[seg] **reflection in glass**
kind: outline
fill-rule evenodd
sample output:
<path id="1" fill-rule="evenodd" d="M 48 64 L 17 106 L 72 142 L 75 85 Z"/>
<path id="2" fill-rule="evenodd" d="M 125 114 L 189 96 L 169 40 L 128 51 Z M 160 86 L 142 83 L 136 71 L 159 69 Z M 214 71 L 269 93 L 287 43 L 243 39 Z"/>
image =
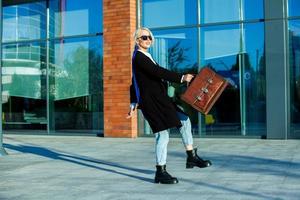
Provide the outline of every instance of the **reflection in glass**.
<path id="1" fill-rule="evenodd" d="M 24 40 L 39 39 L 45 38 L 46 34 L 46 1 L 41 1 L 43 2 L 39 2 L 24 4 L 3 7 L 3 42 Z"/>
<path id="2" fill-rule="evenodd" d="M 50 38 L 74 35 L 93 34 L 97 33 L 102 32 L 102 1 L 86 0 L 66 1 L 68 0 L 50 0 Z"/>
<path id="3" fill-rule="evenodd" d="M 100 132 L 103 128 L 103 122 L 102 71 L 102 39 L 99 37 L 94 37 L 92 38 L 57 40 L 51 43 L 50 54 L 50 103 L 51 110 L 55 113 L 54 116 L 55 120 L 51 122 L 50 121 L 52 129 L 68 131 L 69 130 L 88 130 L 96 132 Z"/>
<path id="4" fill-rule="evenodd" d="M 201 12 L 200 10 L 201 16 L 201 23 L 213 23 L 220 22 L 235 21 L 239 21 L 240 19 L 240 14 L 239 10 L 240 6 L 240 0 L 226 0 L 226 3 L 222 3 L 222 1 L 218 0 L 202 0 L 200 1 L 201 5 L 200 3 Z"/>
<path id="5" fill-rule="evenodd" d="M 226 0 L 226 3 L 220 5 L 220 0 L 202 0 L 201 3 L 201 23 L 209 23 L 224 22 L 244 20 L 258 19 L 262 19 L 264 16 L 263 17 L 264 1 L 262 0 Z"/>
<path id="6" fill-rule="evenodd" d="M 188 72 L 193 73 L 197 73 L 198 69 L 197 52 L 197 34 L 197 29 L 196 28 L 192 29 L 184 29 L 168 30 L 154 31 L 153 33 L 155 36 L 155 41 L 154 46 L 149 50 L 155 60 L 159 63 L 159 65 L 173 71 L 184 73 Z M 193 125 L 194 131 L 197 131 L 198 116 L 196 111 L 192 108 L 180 100 L 180 96 L 186 88 L 185 84 L 168 83 L 168 92 L 173 101 L 181 107 L 189 116 Z"/>
<path id="7" fill-rule="evenodd" d="M 197 66 L 197 46 L 195 45 L 197 41 L 197 29 L 181 29 L 169 30 L 153 31 L 155 38 L 155 42 L 152 49 L 150 51 L 154 59 L 162 66 L 174 71 L 181 72 L 192 70 Z"/>
<path id="8" fill-rule="evenodd" d="M 47 118 L 46 117 L 46 64 L 45 66 L 46 58 L 46 51 L 44 43 L 24 43 L 20 44 L 3 45 L 3 51 L 2 84 L 3 90 L 2 97 L 4 129 L 46 129 Z"/>
<path id="9" fill-rule="evenodd" d="M 245 25 L 245 42 L 244 44 L 245 48 L 245 52 L 242 56 L 243 74 L 244 85 L 245 93 L 244 103 L 245 107 L 245 116 L 246 129 L 247 135 L 261 135 L 266 133 L 266 94 L 265 71 L 264 36 L 264 23 L 253 23 Z"/>
<path id="10" fill-rule="evenodd" d="M 227 25 L 212 27 L 206 27 L 201 29 L 201 60 L 201 66 L 208 66 L 212 68 L 218 73 L 223 76 L 229 81 L 230 85 L 224 92 L 214 106 L 209 114 L 205 116 L 204 125 L 206 135 L 214 135 L 218 134 L 227 135 L 261 135 L 265 133 L 266 124 L 265 75 L 264 40 L 264 23 L 254 23 L 256 24 L 236 25 Z"/>
<path id="11" fill-rule="evenodd" d="M 289 46 L 290 51 L 289 60 L 290 60 L 291 80 L 290 84 L 291 90 L 290 92 L 291 96 L 291 129 L 292 129 L 291 133 L 291 137 L 295 137 L 299 138 L 300 136 L 300 20 L 292 20 L 290 21 L 289 22 L 289 41 L 290 48 Z"/>
<path id="12" fill-rule="evenodd" d="M 166 0 L 162 1 L 152 0 L 142 0 L 142 22 L 143 26 L 149 27 L 151 28 L 156 27 L 171 26 L 186 25 L 197 24 L 197 0 Z"/>
<path id="13" fill-rule="evenodd" d="M 240 99 L 240 87 L 239 64 L 239 55 L 242 51 L 242 45 L 241 41 L 243 32 L 241 30 L 239 25 L 222 25 L 224 26 L 209 27 L 201 28 L 200 37 L 201 35 L 201 67 L 207 66 L 210 67 L 230 81 L 231 85 L 227 87 L 208 115 L 204 116 L 202 133 L 203 132 L 207 135 L 214 135 L 218 134 L 225 135 L 240 135 L 241 133 Z"/>
<path id="14" fill-rule="evenodd" d="M 5 130 L 16 130 L 33 129 L 46 131 L 48 125 L 51 131 L 60 130 L 88 130 L 84 133 L 93 132 L 98 133 L 103 131 L 102 63 L 102 38 L 94 35 L 102 31 L 102 1 L 84 0 L 69 1 L 65 0 L 58 0 L 40 1 L 17 1 L 10 2 L 10 6 L 3 7 L 3 64 L 2 73 L 3 121 Z M 34 41 L 45 41 L 49 37 L 59 37 L 59 41 L 50 40 L 49 45 L 43 42 L 31 42 Z M 62 40 L 63 36 L 80 37 L 80 39 Z M 48 17 L 50 22 L 48 30 L 46 26 Z M 49 16 L 47 16 L 47 9 L 49 9 Z M 13 5 L 14 2 L 18 5 Z"/>
<path id="15" fill-rule="evenodd" d="M 300 1 L 298 0 L 288 0 L 288 14 L 290 17 L 295 16 L 300 16 Z"/>
<path id="16" fill-rule="evenodd" d="M 242 33 L 240 29 L 239 25 L 225 25 L 221 26 L 216 26 L 206 27 L 201 29 L 201 42 L 202 46 L 200 47 L 204 48 L 202 52 L 204 60 L 208 60 L 226 56 L 235 55 L 239 53 L 242 47 L 241 42 L 241 37 Z M 222 68 L 228 67 L 224 64 Z M 221 67 L 222 65 L 218 66 Z"/>

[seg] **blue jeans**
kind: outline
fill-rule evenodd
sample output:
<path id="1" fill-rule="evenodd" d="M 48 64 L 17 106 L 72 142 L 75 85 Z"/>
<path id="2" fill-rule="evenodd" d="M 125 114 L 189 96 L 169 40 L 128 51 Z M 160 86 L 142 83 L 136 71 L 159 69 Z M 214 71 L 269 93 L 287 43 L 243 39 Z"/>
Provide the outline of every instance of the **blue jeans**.
<path id="1" fill-rule="evenodd" d="M 169 140 L 169 134 L 168 130 L 164 130 L 159 132 L 155 133 L 156 145 L 155 143 L 156 163 L 158 165 L 164 165 L 166 164 L 167 156 L 167 147 Z M 182 125 L 179 129 L 179 133 L 180 132 L 182 137 L 182 141 L 185 146 L 189 145 L 193 145 L 193 140 L 191 128 L 191 123 L 189 117 L 184 114 L 180 112 L 177 112 L 177 116 L 178 116 L 180 120 Z"/>

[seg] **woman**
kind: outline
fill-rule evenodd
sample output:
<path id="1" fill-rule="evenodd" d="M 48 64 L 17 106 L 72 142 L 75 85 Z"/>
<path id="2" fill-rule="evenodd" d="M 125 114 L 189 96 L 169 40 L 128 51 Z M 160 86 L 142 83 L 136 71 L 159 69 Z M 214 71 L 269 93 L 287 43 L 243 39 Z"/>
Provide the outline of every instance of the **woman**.
<path id="1" fill-rule="evenodd" d="M 193 140 L 191 130 L 191 123 L 187 115 L 177 107 L 167 95 L 167 90 L 165 85 L 165 81 L 180 83 L 186 82 L 188 83 L 195 77 L 191 74 L 180 74 L 165 69 L 161 67 L 156 63 L 148 52 L 148 50 L 154 42 L 154 37 L 150 30 L 146 28 L 140 28 L 136 30 L 134 37 L 136 44 L 132 62 L 133 66 L 133 73 L 132 84 L 130 90 L 130 99 L 131 103 L 129 112 L 127 118 L 130 118 L 137 107 L 141 110 L 145 118 L 148 122 L 155 136 L 156 140 L 155 150 L 156 154 L 156 166 L 155 183 L 170 184 L 178 183 L 177 177 L 172 177 L 166 170 L 167 147 L 169 140 L 168 128 L 177 127 L 182 135 L 182 140 L 186 150 L 187 155 L 186 168 L 192 168 L 196 166 L 201 168 L 210 166 L 211 162 L 207 160 L 202 160 L 197 154 L 197 149 L 193 149 Z"/>

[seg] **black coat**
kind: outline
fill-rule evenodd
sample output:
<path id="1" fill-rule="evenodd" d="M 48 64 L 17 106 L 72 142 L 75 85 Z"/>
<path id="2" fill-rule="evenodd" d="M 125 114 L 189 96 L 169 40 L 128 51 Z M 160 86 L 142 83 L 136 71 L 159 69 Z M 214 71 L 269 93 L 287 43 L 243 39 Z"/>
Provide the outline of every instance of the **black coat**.
<path id="1" fill-rule="evenodd" d="M 174 104 L 169 96 L 168 97 L 165 81 L 180 83 L 182 75 L 168 70 L 163 68 L 158 65 L 154 64 L 151 59 L 141 52 L 137 51 L 133 63 L 134 69 L 138 87 L 140 92 L 140 99 L 139 108 L 142 112 L 145 118 L 148 122 L 153 132 L 154 133 L 174 127 L 180 127 L 181 124 L 176 112 L 180 109 Z M 135 92 L 133 81 L 130 90 L 130 97 L 131 103 L 137 102 Z"/>

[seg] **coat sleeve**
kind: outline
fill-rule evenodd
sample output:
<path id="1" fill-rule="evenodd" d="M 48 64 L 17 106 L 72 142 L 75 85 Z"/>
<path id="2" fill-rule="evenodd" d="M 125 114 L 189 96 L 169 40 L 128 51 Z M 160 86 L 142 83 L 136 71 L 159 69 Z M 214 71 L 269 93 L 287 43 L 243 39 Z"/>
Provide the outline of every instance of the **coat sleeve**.
<path id="1" fill-rule="evenodd" d="M 130 87 L 130 103 L 137 103 L 137 99 L 135 90 L 134 85 L 135 84 L 131 84 Z"/>
<path id="2" fill-rule="evenodd" d="M 151 76 L 158 78 L 163 79 L 167 81 L 179 83 L 181 82 L 182 74 L 170 71 L 159 66 L 154 64 L 147 56 L 143 55 L 141 55 L 142 53 L 139 55 L 141 56 L 136 56 L 135 63 L 137 68 L 143 71 Z"/>

